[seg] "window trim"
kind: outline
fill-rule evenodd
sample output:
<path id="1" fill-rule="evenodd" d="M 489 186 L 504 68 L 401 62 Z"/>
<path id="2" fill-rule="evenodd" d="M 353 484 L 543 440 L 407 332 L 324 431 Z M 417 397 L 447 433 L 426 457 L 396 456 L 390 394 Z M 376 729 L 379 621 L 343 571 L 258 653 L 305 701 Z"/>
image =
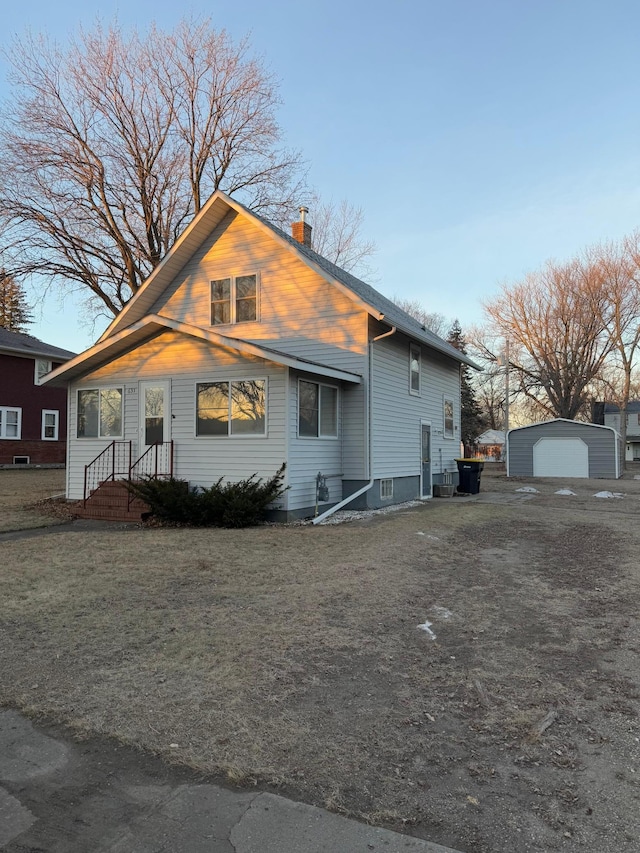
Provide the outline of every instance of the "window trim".
<path id="1" fill-rule="evenodd" d="M 380 500 L 393 500 L 393 478 L 382 478 L 380 481 Z"/>
<path id="2" fill-rule="evenodd" d="M 47 441 L 59 441 L 59 432 L 60 414 L 59 410 L 42 409 L 41 430 L 41 439 Z M 54 415 L 54 436 L 46 436 L 46 415 Z"/>
<path id="3" fill-rule="evenodd" d="M 446 439 L 455 439 L 455 401 L 451 398 L 443 397 L 443 437 Z M 451 408 L 451 431 L 447 432 L 447 418 L 446 414 L 447 404 L 450 404 Z"/>
<path id="4" fill-rule="evenodd" d="M 334 441 L 339 439 L 340 431 L 340 387 L 330 383 L 299 377 L 297 387 L 297 438 L 304 440 L 330 440 Z M 300 430 L 300 385 L 301 381 L 318 386 L 318 435 L 301 435 Z M 336 435 L 326 434 L 320 432 L 322 420 L 321 413 L 321 397 L 320 388 L 325 387 L 330 388 L 336 391 Z"/>
<path id="5" fill-rule="evenodd" d="M 260 298 L 261 286 L 260 273 L 257 269 L 233 274 L 225 274 L 216 278 L 212 277 L 209 280 L 209 325 L 213 328 L 256 322 L 260 322 Z M 237 320 L 237 279 L 241 278 L 246 276 L 255 276 L 256 280 L 256 314 L 255 319 L 247 320 Z M 211 297 L 211 286 L 214 281 L 220 281 L 227 279 L 230 281 L 229 312 L 229 323 L 214 323 L 212 309 L 213 301 Z"/>
<path id="6" fill-rule="evenodd" d="M 15 406 L 0 406 L 0 413 L 5 414 L 9 412 L 16 412 L 18 416 L 17 419 L 17 434 L 13 436 L 6 435 L 7 421 L 5 417 L 0 418 L 0 440 L 21 440 L 22 420 L 22 408 Z"/>
<path id="7" fill-rule="evenodd" d="M 42 377 L 44 376 L 53 369 L 53 364 L 52 360 L 43 358 L 36 357 L 34 361 L 34 385 L 40 385 Z M 38 367 L 39 363 L 43 363 L 49 366 L 47 370 L 46 370 L 40 375 Z"/>
<path id="8" fill-rule="evenodd" d="M 125 389 L 124 385 L 106 385 L 102 386 L 94 386 L 80 387 L 76 388 L 75 407 L 75 437 L 79 440 L 118 440 L 124 438 L 125 407 Z M 121 429 L 119 434 L 105 435 L 100 435 L 100 397 L 103 391 L 120 391 L 121 395 Z M 79 403 L 79 393 L 88 391 L 98 391 L 98 434 L 89 436 L 78 434 Z"/>
<path id="9" fill-rule="evenodd" d="M 195 410 L 194 435 L 196 439 L 214 440 L 229 439 L 239 439 L 243 440 L 252 439 L 263 439 L 268 438 L 268 412 L 269 388 L 268 377 L 257 377 L 253 376 L 241 378 L 217 378 L 196 381 L 194 389 L 195 397 Z M 264 433 L 234 433 L 230 430 L 232 425 L 231 410 L 231 387 L 233 383 L 264 382 L 265 411 L 264 416 Z M 228 430 L 226 434 L 199 434 L 198 429 L 198 386 L 205 385 L 221 384 L 226 382 L 229 386 L 228 399 Z"/>
<path id="10" fill-rule="evenodd" d="M 421 396 L 421 388 L 422 384 L 421 380 L 422 368 L 421 347 L 419 345 L 411 343 L 409 347 L 409 393 L 413 396 Z M 417 355 L 418 367 L 417 375 L 418 383 L 417 389 L 413 389 L 413 381 L 414 371 L 412 365 L 415 353 Z"/>

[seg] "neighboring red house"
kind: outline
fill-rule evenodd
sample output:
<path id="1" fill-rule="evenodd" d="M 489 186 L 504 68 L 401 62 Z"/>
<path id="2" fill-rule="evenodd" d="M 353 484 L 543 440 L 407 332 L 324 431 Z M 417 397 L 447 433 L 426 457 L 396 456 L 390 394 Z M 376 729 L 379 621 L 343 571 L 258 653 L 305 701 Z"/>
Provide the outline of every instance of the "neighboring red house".
<path id="1" fill-rule="evenodd" d="M 65 463 L 66 455 L 67 411 L 67 391 L 63 389 L 40 385 L 40 379 L 47 373 L 73 357 L 74 353 L 47 344 L 29 335 L 6 330 L 0 326 L 0 465 Z"/>

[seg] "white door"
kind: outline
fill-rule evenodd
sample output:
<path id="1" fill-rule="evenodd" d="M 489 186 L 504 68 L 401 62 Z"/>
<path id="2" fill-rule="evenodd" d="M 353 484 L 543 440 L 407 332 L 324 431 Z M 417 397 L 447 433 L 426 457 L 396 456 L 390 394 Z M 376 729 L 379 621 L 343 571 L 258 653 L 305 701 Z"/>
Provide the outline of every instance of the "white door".
<path id="1" fill-rule="evenodd" d="M 533 476 L 542 477 L 588 478 L 589 470 L 588 447 L 580 438 L 541 438 L 533 447 Z"/>
<path id="2" fill-rule="evenodd" d="M 168 382 L 158 381 L 145 381 L 139 383 L 140 404 L 139 425 L 139 456 L 152 445 L 170 440 L 169 387 Z"/>

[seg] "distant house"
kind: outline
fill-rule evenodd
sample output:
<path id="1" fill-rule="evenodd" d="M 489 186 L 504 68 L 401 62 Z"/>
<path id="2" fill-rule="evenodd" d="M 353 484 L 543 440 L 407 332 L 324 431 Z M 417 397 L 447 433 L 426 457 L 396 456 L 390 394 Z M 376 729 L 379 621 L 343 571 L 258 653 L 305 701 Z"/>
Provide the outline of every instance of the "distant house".
<path id="1" fill-rule="evenodd" d="M 255 473 L 270 477 L 285 460 L 288 489 L 275 508 L 279 518 L 304 517 L 348 499 L 350 507 L 378 507 L 416 498 L 428 498 L 446 471 L 455 474 L 460 442 L 460 363 L 474 364 L 465 355 L 434 334 L 371 287 L 320 256 L 311 247 L 311 226 L 303 219 L 293 224 L 291 236 L 219 191 L 213 195 L 154 272 L 94 346 L 55 371 L 47 382 L 70 387 L 68 498 L 86 498 L 83 484 L 106 478 L 170 472 L 194 485 L 207 486 L 222 476 L 235 481 Z M 119 470 L 101 468 L 106 461 Z"/>
<path id="2" fill-rule="evenodd" d="M 505 432 L 502 430 L 489 429 L 480 435 L 476 440 L 474 447 L 475 455 L 487 461 L 504 461 L 506 444 L 505 439 Z"/>
<path id="3" fill-rule="evenodd" d="M 640 461 L 640 400 L 629 401 L 626 410 L 627 432 L 625 454 L 626 461 Z M 594 411 L 593 422 L 611 427 L 620 432 L 620 409 L 618 405 L 604 402 L 594 404 Z"/>
<path id="4" fill-rule="evenodd" d="M 7 465 L 64 463 L 66 454 L 67 422 L 67 393 L 65 389 L 41 385 L 42 378 L 76 354 L 45 343 L 29 335 L 6 330 L 0 326 L 0 464 Z"/>

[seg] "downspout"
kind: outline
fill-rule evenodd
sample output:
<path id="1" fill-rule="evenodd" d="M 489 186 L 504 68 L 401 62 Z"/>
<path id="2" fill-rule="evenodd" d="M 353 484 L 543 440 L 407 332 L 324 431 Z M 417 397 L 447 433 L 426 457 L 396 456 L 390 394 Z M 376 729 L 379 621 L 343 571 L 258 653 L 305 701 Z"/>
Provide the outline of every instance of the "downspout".
<path id="1" fill-rule="evenodd" d="M 397 330 L 396 326 L 392 326 L 390 330 L 371 339 L 369 343 L 368 374 L 368 388 L 367 386 L 368 408 L 367 440 L 368 446 L 367 451 L 368 473 L 370 478 L 368 483 L 320 515 L 313 519 L 312 524 L 317 525 L 337 511 L 351 502 L 356 498 L 370 490 L 374 486 L 372 451 L 372 373 L 373 343 L 382 339 L 394 335 Z"/>

